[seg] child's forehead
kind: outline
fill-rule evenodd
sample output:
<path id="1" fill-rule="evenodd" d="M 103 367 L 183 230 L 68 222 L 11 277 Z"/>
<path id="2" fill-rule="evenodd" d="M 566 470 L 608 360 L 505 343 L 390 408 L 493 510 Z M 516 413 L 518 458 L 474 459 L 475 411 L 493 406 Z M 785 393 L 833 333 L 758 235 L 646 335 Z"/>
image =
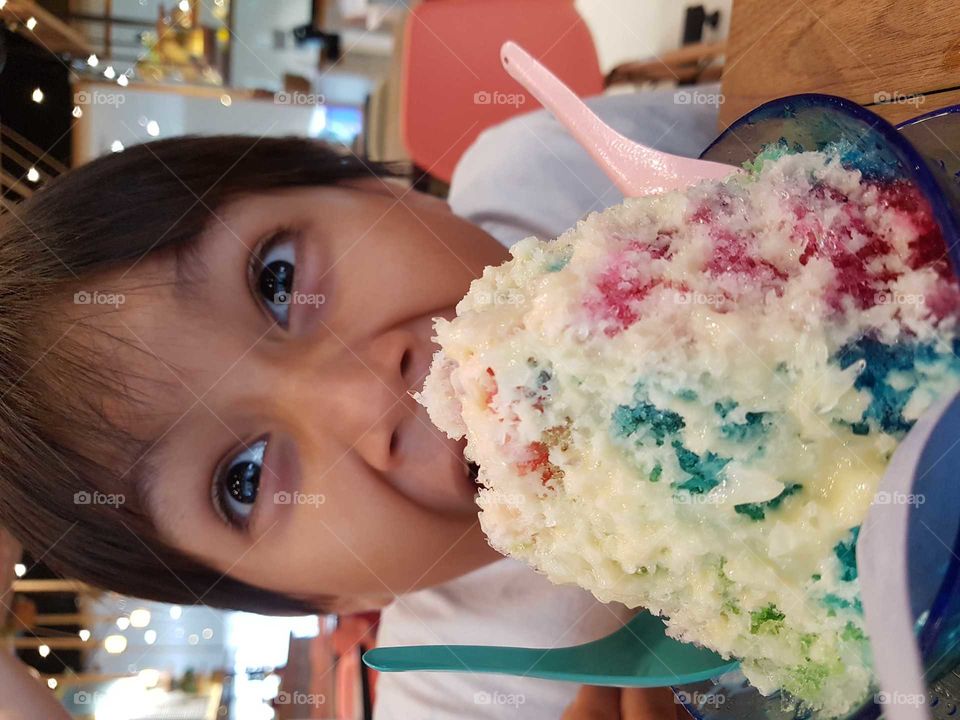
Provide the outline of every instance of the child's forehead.
<path id="1" fill-rule="evenodd" d="M 98 399 L 109 421 L 125 428 L 135 423 L 138 436 L 142 434 L 145 417 L 163 419 L 183 412 L 205 381 L 203 377 L 224 371 L 214 363 L 210 350 L 229 329 L 203 311 L 206 292 L 202 283 L 195 284 L 191 292 L 184 294 L 184 285 L 178 282 L 177 261 L 171 256 L 157 254 L 146 257 L 128 269 L 112 270 L 80 283 L 64 309 L 68 326 L 60 331 L 70 336 L 72 345 L 89 354 L 89 360 L 106 377 L 112 390 Z"/>

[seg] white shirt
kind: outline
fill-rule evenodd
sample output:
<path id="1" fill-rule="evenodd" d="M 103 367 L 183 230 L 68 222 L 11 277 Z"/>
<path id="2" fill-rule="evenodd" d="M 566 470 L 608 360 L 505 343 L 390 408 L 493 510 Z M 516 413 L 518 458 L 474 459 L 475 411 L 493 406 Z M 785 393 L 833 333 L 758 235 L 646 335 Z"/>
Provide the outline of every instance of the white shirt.
<path id="1" fill-rule="evenodd" d="M 556 237 L 583 216 L 621 202 L 622 194 L 549 113 L 539 111 L 521 115 L 483 133 L 459 161 L 448 198 L 454 212 L 485 230 L 506 246 L 531 235 L 546 239 Z M 597 639 L 619 628 L 628 613 L 622 606 L 602 605 L 581 588 L 555 586 L 519 561 L 506 558 L 443 585 L 403 596 L 382 612 L 378 645 L 468 644 L 561 647 Z M 578 690 L 577 685 L 524 677 L 462 673 L 381 673 L 378 682 L 374 720 L 558 720 Z M 630 138 L 671 153 L 695 156 L 716 137 L 716 107 L 675 103 L 673 90 L 595 97 L 587 103 L 612 127 Z"/>

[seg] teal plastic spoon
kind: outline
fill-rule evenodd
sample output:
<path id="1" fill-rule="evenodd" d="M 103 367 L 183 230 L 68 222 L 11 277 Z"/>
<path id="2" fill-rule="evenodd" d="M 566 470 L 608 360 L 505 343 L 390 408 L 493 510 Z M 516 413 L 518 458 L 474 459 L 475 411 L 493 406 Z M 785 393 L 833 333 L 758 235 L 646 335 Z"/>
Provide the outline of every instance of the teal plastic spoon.
<path id="1" fill-rule="evenodd" d="M 444 645 L 377 648 L 364 653 L 363 660 L 366 665 L 379 672 L 436 671 L 508 674 L 595 685 L 627 687 L 660 687 L 698 682 L 720 675 L 736 668 L 738 663 L 725 660 L 711 651 L 667 637 L 663 621 L 643 611 L 617 631 L 601 639 L 577 646 L 548 649 L 492 646 Z"/>

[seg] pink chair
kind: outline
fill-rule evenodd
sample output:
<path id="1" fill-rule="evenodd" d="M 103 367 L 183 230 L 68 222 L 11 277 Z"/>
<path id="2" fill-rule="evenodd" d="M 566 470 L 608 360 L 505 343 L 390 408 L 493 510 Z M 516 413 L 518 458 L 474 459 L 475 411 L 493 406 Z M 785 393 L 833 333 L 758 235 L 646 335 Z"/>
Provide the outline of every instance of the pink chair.
<path id="1" fill-rule="evenodd" d="M 413 8 L 405 29 L 401 90 L 401 135 L 416 168 L 448 183 L 462 154 L 483 130 L 516 114 L 539 108 L 539 104 L 505 73 L 499 61 L 499 47 L 507 40 L 514 40 L 543 63 L 582 98 L 602 92 L 604 85 L 591 33 L 570 0 L 430 0 Z"/>

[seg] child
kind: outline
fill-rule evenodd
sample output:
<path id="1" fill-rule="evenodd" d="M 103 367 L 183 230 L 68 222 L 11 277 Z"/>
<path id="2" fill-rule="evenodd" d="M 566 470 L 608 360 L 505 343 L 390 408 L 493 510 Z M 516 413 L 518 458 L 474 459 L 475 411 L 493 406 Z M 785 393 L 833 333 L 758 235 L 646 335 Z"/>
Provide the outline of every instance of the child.
<path id="1" fill-rule="evenodd" d="M 347 612 L 383 606 L 381 644 L 472 643 L 560 646 L 586 641 L 617 628 L 626 612 L 599 604 L 579 589 L 554 587 L 525 567 L 500 558 L 486 545 L 477 523 L 472 472 L 462 458 L 462 445 L 443 438 L 408 394 L 422 384 L 432 353 L 432 317 L 449 315 L 473 278 L 508 257 L 505 246 L 527 235 L 555 236 L 584 214 L 619 201 L 619 193 L 551 119 L 534 112 L 486 133 L 464 157 L 451 187 L 450 204 L 407 190 L 391 178 L 392 170 L 305 140 L 240 137 L 171 139 L 128 149 L 70 172 L 3 216 L 0 228 L 0 373 L 7 379 L 0 436 L 0 519 L 36 558 L 65 574 L 126 594 L 185 604 L 199 603 L 266 613 Z M 465 674 L 384 675 L 379 685 L 378 720 L 440 718 L 557 718 L 578 688 L 548 681 Z M 694 156 L 713 137 L 714 109 L 673 105 L 671 92 L 597 98 L 594 106 L 617 130 L 662 149 Z M 606 717 L 599 708 L 645 718 L 658 696 L 586 690 L 566 717 Z"/>

